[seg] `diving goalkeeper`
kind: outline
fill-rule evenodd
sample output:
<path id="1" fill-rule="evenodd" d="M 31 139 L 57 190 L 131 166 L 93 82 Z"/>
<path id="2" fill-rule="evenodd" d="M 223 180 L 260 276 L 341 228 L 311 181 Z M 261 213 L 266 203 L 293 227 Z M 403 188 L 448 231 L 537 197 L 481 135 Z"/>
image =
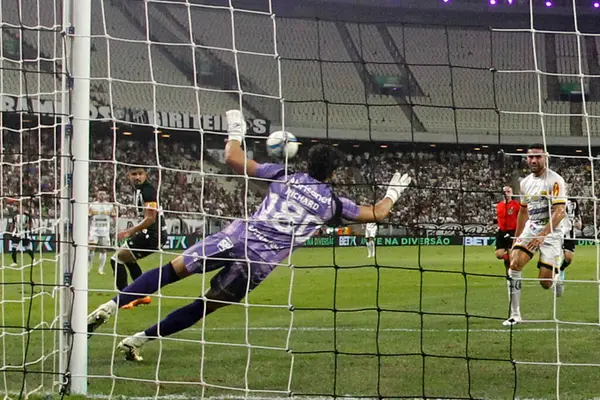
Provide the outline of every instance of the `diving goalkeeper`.
<path id="1" fill-rule="evenodd" d="M 272 180 L 268 194 L 256 212 L 247 220 L 236 220 L 222 231 L 207 237 L 164 266 L 147 271 L 111 300 L 100 306 L 88 316 L 88 331 L 92 332 L 104 323 L 115 313 L 119 306 L 155 292 L 160 288 L 197 273 L 203 273 L 222 268 L 211 280 L 209 290 L 202 297 L 187 305 L 172 312 L 161 322 L 122 340 L 117 347 L 128 360 L 141 361 L 140 350 L 148 341 L 171 335 L 192 326 L 205 316 L 226 305 L 239 302 L 263 281 L 277 265 L 288 258 L 291 251 L 304 243 L 324 224 L 335 224 L 341 222 L 342 218 L 363 223 L 383 220 L 411 181 L 409 176 L 395 173 L 390 182 L 385 197 L 376 204 L 359 206 L 348 199 L 336 196 L 328 183 L 341 162 L 335 150 L 325 145 L 315 145 L 309 151 L 307 172 L 287 175 L 283 165 L 271 164 L 260 164 L 247 158 L 241 146 L 246 129 L 243 115 L 238 109 L 226 112 L 229 138 L 225 148 L 226 163 L 239 174 Z"/>

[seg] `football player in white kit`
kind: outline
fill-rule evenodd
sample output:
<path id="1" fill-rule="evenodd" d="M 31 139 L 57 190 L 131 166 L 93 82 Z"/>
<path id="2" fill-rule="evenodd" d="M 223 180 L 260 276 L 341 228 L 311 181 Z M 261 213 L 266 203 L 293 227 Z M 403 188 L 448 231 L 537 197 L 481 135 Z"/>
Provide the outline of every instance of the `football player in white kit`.
<path id="1" fill-rule="evenodd" d="M 366 244 L 368 251 L 368 258 L 376 257 L 375 256 L 375 240 L 377 233 L 377 224 L 375 223 L 367 223 L 365 226 L 365 232 Z"/>
<path id="2" fill-rule="evenodd" d="M 104 267 L 107 256 L 107 251 L 111 244 L 110 236 L 112 227 L 116 226 L 116 208 L 109 202 L 108 189 L 103 187 L 98 190 L 97 195 L 97 200 L 89 205 L 90 228 L 88 244 L 89 242 L 89 269 L 91 270 L 93 264 L 96 247 L 99 252 L 99 263 L 98 273 L 104 275 Z"/>
<path id="3" fill-rule="evenodd" d="M 511 316 L 502 324 L 509 326 L 521 322 L 520 303 L 522 284 L 522 269 L 533 257 L 539 249 L 540 255 L 538 264 L 540 284 L 545 289 L 552 288 L 558 275 L 558 270 L 562 263 L 564 234 L 568 228 L 568 222 L 565 217 L 567 196 L 565 182 L 561 176 L 547 167 L 547 157 L 542 144 L 536 144 L 529 147 L 527 154 L 527 162 L 532 174 L 524 178 L 520 184 L 521 207 L 517 217 L 516 239 L 512 247 L 509 272 L 510 284 L 510 300 Z M 562 292 L 557 281 L 556 289 L 557 297 Z"/>

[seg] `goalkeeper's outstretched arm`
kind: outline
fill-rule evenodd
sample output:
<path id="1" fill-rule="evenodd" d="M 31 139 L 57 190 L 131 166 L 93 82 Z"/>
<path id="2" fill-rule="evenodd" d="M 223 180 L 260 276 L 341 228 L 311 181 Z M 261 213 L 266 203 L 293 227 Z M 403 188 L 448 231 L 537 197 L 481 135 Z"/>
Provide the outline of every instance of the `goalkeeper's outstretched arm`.
<path id="1" fill-rule="evenodd" d="M 408 174 L 400 175 L 400 173 L 396 172 L 390 181 L 385 197 L 374 205 L 361 205 L 359 209 L 359 214 L 356 219 L 357 222 L 380 222 L 388 216 L 393 206 L 410 183 L 411 179 Z"/>
<path id="2" fill-rule="evenodd" d="M 225 147 L 225 163 L 229 166 L 237 173 L 241 175 L 256 176 L 257 171 L 259 164 L 253 160 L 247 158 L 246 153 L 242 148 L 242 141 L 246 131 L 246 125 L 241 111 L 237 110 L 228 110 L 226 114 L 228 125 L 228 132 L 229 134 L 227 143 Z"/>

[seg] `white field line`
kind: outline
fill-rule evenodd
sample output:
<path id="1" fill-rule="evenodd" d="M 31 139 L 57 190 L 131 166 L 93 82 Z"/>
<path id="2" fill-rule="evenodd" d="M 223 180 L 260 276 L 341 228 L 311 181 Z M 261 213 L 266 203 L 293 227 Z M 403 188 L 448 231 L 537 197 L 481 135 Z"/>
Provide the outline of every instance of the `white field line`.
<path id="1" fill-rule="evenodd" d="M 458 329 L 429 329 L 407 328 L 379 328 L 380 332 L 446 332 L 467 332 L 467 330 L 462 328 Z M 334 331 L 333 327 L 295 327 L 291 330 L 298 332 L 330 332 Z M 555 332 L 557 328 L 527 328 L 513 327 L 512 330 L 513 333 L 524 332 Z M 471 328 L 468 332 L 511 333 L 511 328 Z M 334 329 L 339 332 L 376 332 L 377 328 L 349 328 L 339 327 Z M 249 327 L 248 331 L 288 331 L 289 327 Z M 587 325 L 587 328 L 558 328 L 562 332 L 574 332 L 587 331 L 593 329 L 598 329 L 600 326 L 592 325 Z M 223 328 L 207 328 L 206 331 L 245 331 L 245 328 L 225 327 Z M 190 328 L 189 331 L 202 331 L 202 329 L 196 328 Z"/>

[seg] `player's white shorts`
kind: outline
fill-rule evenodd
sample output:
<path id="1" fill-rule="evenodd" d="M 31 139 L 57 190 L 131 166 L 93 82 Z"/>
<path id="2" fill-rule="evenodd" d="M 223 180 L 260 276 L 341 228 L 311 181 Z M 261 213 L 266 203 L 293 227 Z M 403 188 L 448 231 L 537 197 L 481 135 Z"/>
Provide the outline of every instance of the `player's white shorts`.
<path id="1" fill-rule="evenodd" d="M 563 246 L 564 234 L 562 230 L 558 230 L 547 235 L 539 248 L 540 254 L 540 262 L 557 268 L 562 264 L 563 258 Z M 513 249 L 518 248 L 533 256 L 533 253 L 526 247 L 530 240 L 538 236 L 540 232 L 544 229 L 544 225 L 527 222 L 523 231 L 519 237 L 517 238 Z"/>
<path id="2" fill-rule="evenodd" d="M 373 228 L 371 229 L 367 228 L 366 230 L 365 228 L 365 237 L 368 238 L 375 238 L 377 234 L 377 228 Z"/>
<path id="3" fill-rule="evenodd" d="M 102 247 L 109 247 L 111 244 L 110 236 L 104 235 L 100 236 L 95 233 L 96 232 L 91 232 L 88 239 L 88 244 L 92 245 L 96 245 Z"/>

